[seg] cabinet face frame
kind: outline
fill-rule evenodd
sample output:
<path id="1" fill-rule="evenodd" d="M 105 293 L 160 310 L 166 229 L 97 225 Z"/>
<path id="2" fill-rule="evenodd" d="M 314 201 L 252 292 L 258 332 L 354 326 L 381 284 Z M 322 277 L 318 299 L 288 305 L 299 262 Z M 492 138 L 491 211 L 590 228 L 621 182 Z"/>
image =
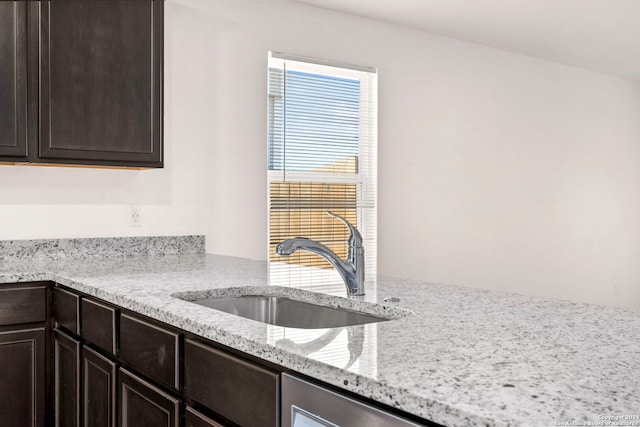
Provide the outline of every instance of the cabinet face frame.
<path id="1" fill-rule="evenodd" d="M 4 57 L 0 67 L 13 67 L 13 105 L 7 108 L 13 110 L 13 121 L 14 127 L 12 132 L 3 131 L 0 135 L 0 161 L 25 161 L 28 154 L 27 135 L 27 2 L 17 1 L 3 2 L 0 7 L 13 8 L 13 61 L 8 61 Z M 0 106 L 0 113 L 4 112 Z M 7 36 L 3 32 L 2 37 Z"/>
<path id="2" fill-rule="evenodd" d="M 51 57 L 56 52 L 51 52 L 50 35 L 52 30 L 50 19 L 52 7 L 57 7 L 56 2 L 65 6 L 73 2 L 32 1 L 28 2 L 29 63 L 35 65 L 29 65 L 29 134 L 28 143 L 30 164 L 66 164 L 145 168 L 163 168 L 163 66 L 164 26 L 163 22 L 164 2 L 160 0 L 146 0 L 135 3 L 148 5 L 151 19 L 150 52 L 151 62 L 149 66 L 151 99 L 150 99 L 148 128 L 150 136 L 147 149 L 142 151 L 130 150 L 125 146 L 112 149 L 100 149 L 88 146 L 86 149 L 65 147 L 66 142 L 52 139 L 52 116 L 56 106 L 52 104 L 51 75 Z M 93 102 L 88 95 L 84 102 Z M 127 110 L 123 105 L 122 110 Z M 77 144 L 82 142 L 73 141 Z"/>

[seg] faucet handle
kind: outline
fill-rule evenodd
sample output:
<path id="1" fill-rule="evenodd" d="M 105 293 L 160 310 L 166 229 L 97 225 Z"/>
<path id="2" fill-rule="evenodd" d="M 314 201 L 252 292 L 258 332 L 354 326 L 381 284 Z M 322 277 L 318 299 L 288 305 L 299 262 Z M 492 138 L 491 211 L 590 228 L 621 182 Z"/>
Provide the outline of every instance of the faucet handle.
<path id="1" fill-rule="evenodd" d="M 361 248 L 363 245 L 363 239 L 359 231 L 349 222 L 341 216 L 329 211 L 326 211 L 327 214 L 341 221 L 348 228 L 350 232 L 350 236 L 348 240 L 350 246 L 356 248 Z"/>

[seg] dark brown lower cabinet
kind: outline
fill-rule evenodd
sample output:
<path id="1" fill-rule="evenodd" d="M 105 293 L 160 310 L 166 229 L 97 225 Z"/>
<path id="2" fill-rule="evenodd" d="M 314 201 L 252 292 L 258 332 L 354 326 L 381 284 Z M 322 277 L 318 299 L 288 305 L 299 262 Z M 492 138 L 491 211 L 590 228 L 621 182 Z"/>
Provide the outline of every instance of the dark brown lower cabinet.
<path id="1" fill-rule="evenodd" d="M 119 370 L 119 427 L 180 427 L 180 400 L 164 392 L 150 383 L 123 369 Z"/>
<path id="2" fill-rule="evenodd" d="M 82 394 L 83 406 L 83 425 L 86 427 L 116 427 L 116 413 L 117 365 L 113 362 L 105 357 L 85 346 L 82 350 L 83 382 Z"/>
<path id="3" fill-rule="evenodd" d="M 279 406 L 280 371 L 272 365 L 268 366 L 194 337 L 188 333 L 97 299 L 48 282 L 31 282 L 16 284 L 0 284 L 0 427 L 220 427 L 229 425 L 245 427 L 278 427 L 280 423 Z"/>
<path id="4" fill-rule="evenodd" d="M 58 330 L 54 330 L 54 409 L 55 427 L 80 427 L 80 359 L 81 345 L 79 341 Z"/>
<path id="5" fill-rule="evenodd" d="M 44 327 L 31 329 L 0 331 L 0 424 L 4 427 L 45 427 L 45 382 L 46 378 L 45 369 L 46 358 L 45 343 L 46 331 Z"/>

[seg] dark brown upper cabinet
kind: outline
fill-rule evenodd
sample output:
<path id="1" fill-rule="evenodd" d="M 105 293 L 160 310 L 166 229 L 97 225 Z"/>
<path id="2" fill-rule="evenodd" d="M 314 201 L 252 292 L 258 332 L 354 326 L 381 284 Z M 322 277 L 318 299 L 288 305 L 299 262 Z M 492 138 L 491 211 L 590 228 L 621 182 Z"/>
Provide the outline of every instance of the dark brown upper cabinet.
<path id="1" fill-rule="evenodd" d="M 39 159 L 59 162 L 115 165 L 162 166 L 162 97 L 163 1 L 75 1 L 47 1 L 35 2 L 32 24 L 40 27 L 40 100 L 39 107 L 40 127 L 38 146 Z"/>
<path id="2" fill-rule="evenodd" d="M 26 161 L 27 152 L 27 2 L 0 1 L 0 143 L 0 161 Z"/>
<path id="3" fill-rule="evenodd" d="M 0 144 L 0 162 L 26 162 L 34 164 L 69 164 L 147 168 L 163 166 L 163 0 L 123 0 L 101 1 L 67 0 L 63 1 L 0 1 Z"/>

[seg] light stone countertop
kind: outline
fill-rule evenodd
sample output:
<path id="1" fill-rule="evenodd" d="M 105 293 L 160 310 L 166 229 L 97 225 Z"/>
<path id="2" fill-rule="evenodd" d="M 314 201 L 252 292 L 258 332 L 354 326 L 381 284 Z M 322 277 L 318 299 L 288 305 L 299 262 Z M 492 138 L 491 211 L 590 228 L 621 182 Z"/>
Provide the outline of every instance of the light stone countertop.
<path id="1" fill-rule="evenodd" d="M 378 278 L 377 283 L 368 285 L 365 301 L 378 302 L 389 296 L 400 297 L 400 302 L 392 305 L 413 311 L 414 315 L 375 324 L 325 330 L 305 330 L 267 325 L 214 310 L 172 297 L 175 292 L 194 292 L 218 288 L 267 285 L 267 263 L 213 255 L 187 254 L 109 259 L 60 260 L 56 259 L 0 260 L 0 283 L 40 280 L 50 280 L 328 383 L 446 426 L 510 425 L 535 426 L 604 424 L 602 417 L 630 415 L 640 416 L 640 310 L 620 309 L 391 278 Z"/>

